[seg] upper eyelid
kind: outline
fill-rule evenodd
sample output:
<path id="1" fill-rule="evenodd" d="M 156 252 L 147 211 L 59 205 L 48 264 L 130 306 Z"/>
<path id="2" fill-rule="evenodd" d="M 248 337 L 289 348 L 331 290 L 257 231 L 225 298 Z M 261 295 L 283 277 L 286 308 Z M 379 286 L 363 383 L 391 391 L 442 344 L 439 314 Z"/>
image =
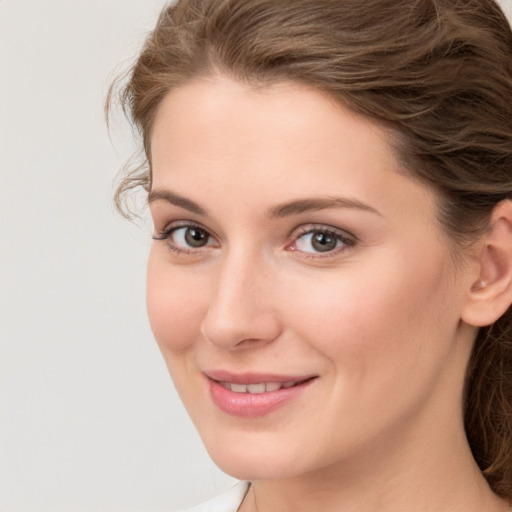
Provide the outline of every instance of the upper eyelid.
<path id="1" fill-rule="evenodd" d="M 211 237 L 217 238 L 215 234 L 208 228 L 198 222 L 185 220 L 180 221 L 174 221 L 165 225 L 163 229 L 158 231 L 158 233 L 163 235 L 165 234 L 167 235 L 176 230 L 182 228 L 192 227 L 193 228 L 198 228 L 208 233 Z"/>
<path id="2" fill-rule="evenodd" d="M 347 238 L 357 242 L 358 238 L 353 234 L 347 230 L 335 227 L 330 225 L 324 224 L 318 224 L 304 224 L 296 228 L 290 233 L 289 237 L 295 240 L 301 236 L 313 232 L 318 231 L 322 231 L 337 235 L 343 238 Z"/>

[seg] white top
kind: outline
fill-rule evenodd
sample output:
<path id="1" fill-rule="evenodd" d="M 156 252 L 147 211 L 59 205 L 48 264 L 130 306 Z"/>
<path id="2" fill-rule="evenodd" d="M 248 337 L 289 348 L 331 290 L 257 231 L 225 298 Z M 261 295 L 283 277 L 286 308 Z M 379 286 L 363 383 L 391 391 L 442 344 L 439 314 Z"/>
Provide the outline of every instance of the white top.
<path id="1" fill-rule="evenodd" d="M 240 482 L 228 491 L 201 504 L 195 506 L 185 511 L 176 511 L 179 512 L 237 512 L 249 487 L 249 482 Z"/>
<path id="2" fill-rule="evenodd" d="M 184 511 L 177 511 L 180 512 L 236 512 L 244 498 L 249 486 L 248 482 L 240 482 L 228 491 L 209 500 Z"/>

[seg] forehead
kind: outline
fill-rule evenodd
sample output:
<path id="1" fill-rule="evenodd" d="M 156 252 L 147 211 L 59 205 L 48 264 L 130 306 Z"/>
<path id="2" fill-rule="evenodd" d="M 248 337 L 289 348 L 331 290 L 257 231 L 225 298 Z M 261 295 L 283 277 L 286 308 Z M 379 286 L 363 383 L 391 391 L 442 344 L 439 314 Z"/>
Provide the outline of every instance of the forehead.
<path id="1" fill-rule="evenodd" d="M 411 187 L 422 197 L 427 208 L 431 208 L 433 196 L 427 188 L 405 177 L 401 172 L 387 133 L 383 127 L 343 106 L 328 95 L 294 83 L 281 83 L 266 87 L 251 87 L 221 76 L 216 76 L 194 81 L 171 91 L 163 100 L 157 112 L 151 139 L 153 187 L 170 188 L 183 194 L 193 189 L 199 200 L 206 200 L 211 193 L 222 194 L 234 202 L 240 198 L 240 206 L 248 206 L 254 196 L 269 203 L 313 195 L 340 194 L 358 199 L 379 209 L 393 202 L 397 208 L 415 207 L 398 202 L 410 196 Z"/>
<path id="2" fill-rule="evenodd" d="M 281 82 L 265 86 L 252 86 L 221 75 L 216 75 L 196 79 L 172 90 L 165 96 L 157 110 L 151 139 L 153 144 L 157 141 L 161 127 L 171 128 L 169 115 L 175 116 L 173 124 L 178 131 L 191 126 L 199 134 L 199 130 L 206 130 L 223 125 L 234 130 L 243 130 L 239 135 L 256 135 L 256 131 L 264 128 L 265 132 L 260 133 L 254 143 L 259 143 L 277 131 L 283 137 L 292 133 L 296 138 L 300 131 L 316 124 L 317 128 L 324 127 L 321 131 L 302 135 L 318 135 L 317 139 L 324 138 L 327 145 L 332 141 L 331 127 L 341 131 L 338 135 L 343 136 L 344 124 L 339 122 L 341 118 L 351 117 L 351 131 L 357 129 L 360 135 L 372 130 L 378 132 L 377 124 L 345 107 L 328 94 L 294 82 Z M 206 132 L 210 140 L 215 140 L 218 130 Z M 340 144 L 340 138 L 336 136 L 336 143 Z"/>
<path id="3" fill-rule="evenodd" d="M 376 124 L 336 102 L 328 95 L 294 83 L 280 83 L 265 87 L 251 87 L 222 76 L 217 76 L 196 80 L 173 90 L 164 98 L 157 111 L 151 135 L 151 160 L 156 169 L 173 164 L 216 158 L 221 159 L 246 158 L 245 167 L 271 162 L 275 170 L 285 158 L 292 166 L 297 160 L 305 164 L 324 161 L 331 156 L 342 154 L 356 165 L 362 156 L 368 165 L 368 155 L 395 169 L 397 165 L 392 149 L 386 140 L 386 132 Z M 357 140 L 357 147 L 352 146 Z"/>

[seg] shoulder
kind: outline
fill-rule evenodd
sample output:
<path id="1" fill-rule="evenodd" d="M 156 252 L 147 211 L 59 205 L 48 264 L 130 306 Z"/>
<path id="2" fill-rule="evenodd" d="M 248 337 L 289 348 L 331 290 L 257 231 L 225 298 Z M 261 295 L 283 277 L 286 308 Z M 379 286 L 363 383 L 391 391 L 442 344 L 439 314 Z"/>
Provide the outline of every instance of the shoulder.
<path id="1" fill-rule="evenodd" d="M 186 510 L 180 511 L 178 512 L 236 512 L 242 501 L 249 487 L 249 482 L 240 482 L 228 491 L 209 500 Z"/>

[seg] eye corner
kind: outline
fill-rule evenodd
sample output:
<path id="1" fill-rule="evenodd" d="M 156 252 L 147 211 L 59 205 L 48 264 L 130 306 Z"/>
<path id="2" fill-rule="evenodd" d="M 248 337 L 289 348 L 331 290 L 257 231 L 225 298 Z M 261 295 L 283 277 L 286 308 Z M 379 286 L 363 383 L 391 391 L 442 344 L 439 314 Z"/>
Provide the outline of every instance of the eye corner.
<path id="1" fill-rule="evenodd" d="M 167 234 L 165 231 L 159 232 L 161 231 L 154 231 L 151 236 L 151 239 L 155 241 L 162 241 L 166 240 L 167 236 Z"/>

